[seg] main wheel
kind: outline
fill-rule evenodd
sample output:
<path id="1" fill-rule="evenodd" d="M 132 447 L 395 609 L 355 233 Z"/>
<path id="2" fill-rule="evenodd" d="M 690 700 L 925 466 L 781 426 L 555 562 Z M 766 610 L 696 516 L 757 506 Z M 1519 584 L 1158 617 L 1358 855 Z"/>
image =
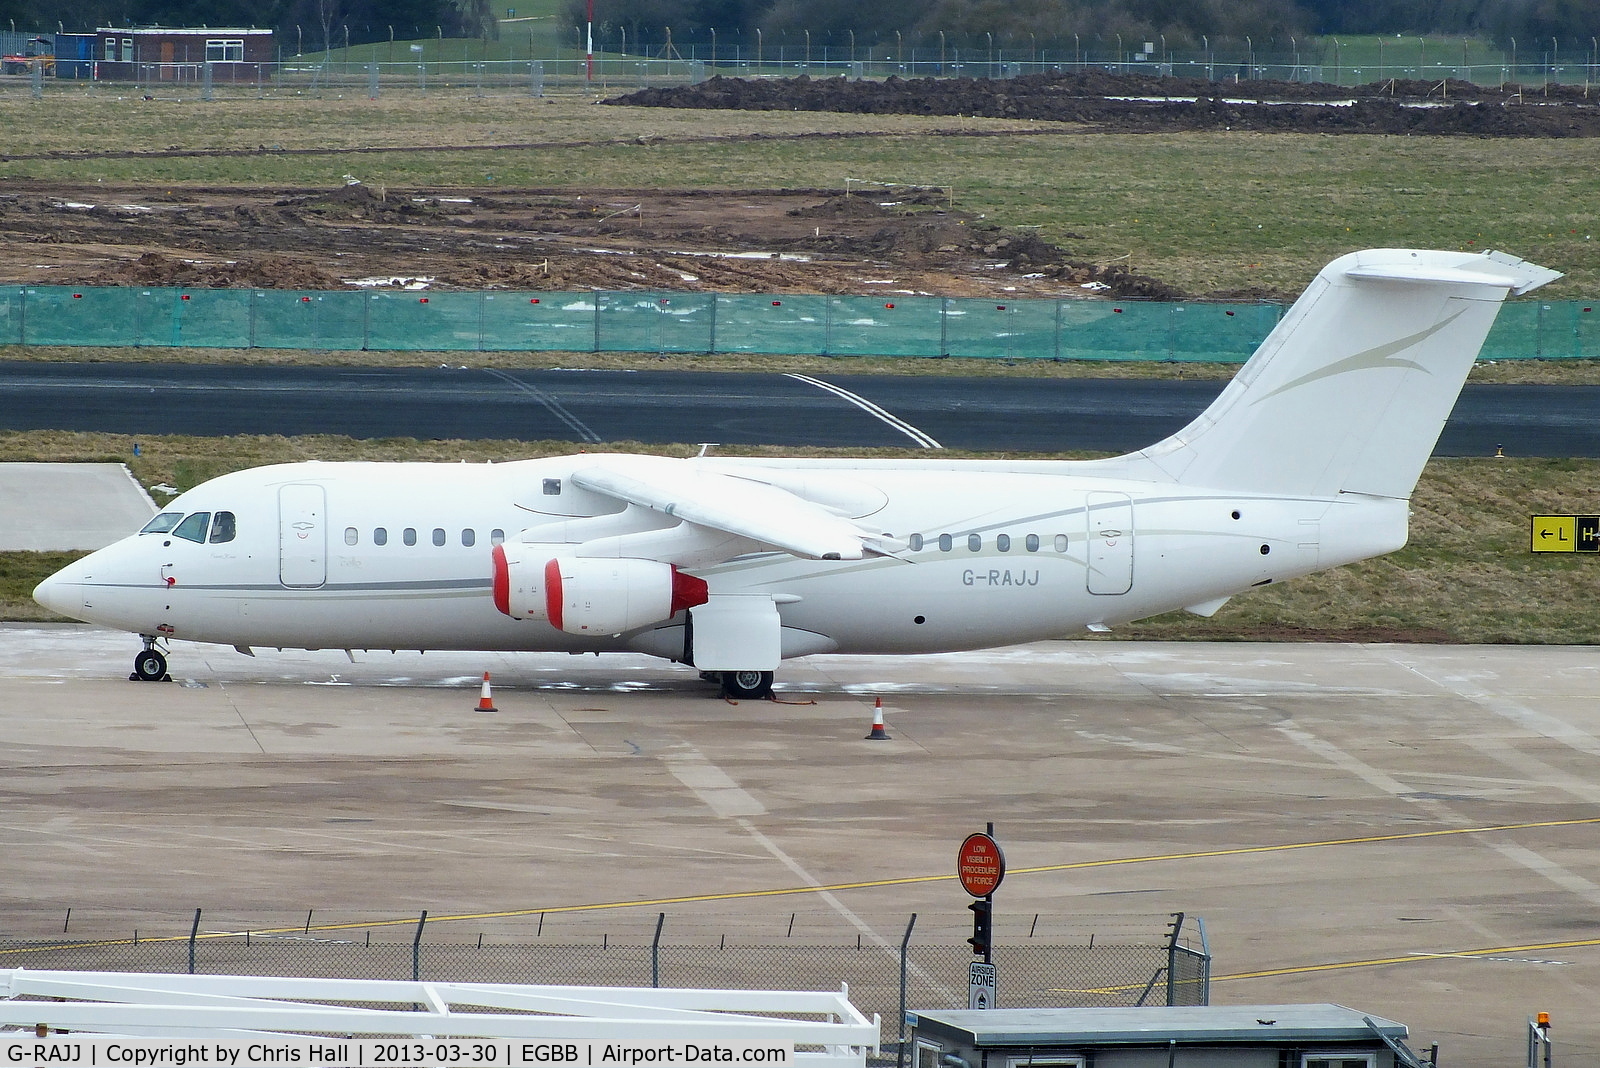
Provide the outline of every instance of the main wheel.
<path id="1" fill-rule="evenodd" d="M 750 671 L 727 671 L 722 673 L 722 685 L 724 696 L 731 698 L 745 698 L 754 699 L 765 698 L 771 694 L 774 675 L 771 671 Z"/>
<path id="2" fill-rule="evenodd" d="M 139 681 L 159 681 L 166 677 L 168 666 L 165 656 L 155 649 L 147 649 L 139 653 L 135 658 L 133 673 Z"/>

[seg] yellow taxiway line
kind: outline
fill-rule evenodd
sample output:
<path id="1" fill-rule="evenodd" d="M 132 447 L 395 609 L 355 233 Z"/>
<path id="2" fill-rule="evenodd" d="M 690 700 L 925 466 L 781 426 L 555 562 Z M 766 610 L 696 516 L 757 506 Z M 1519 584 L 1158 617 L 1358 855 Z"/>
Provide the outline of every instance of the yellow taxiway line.
<path id="1" fill-rule="evenodd" d="M 1535 952 L 1600 946 L 1600 938 L 1526 945 L 1466 949 L 1443 952 L 1418 951 L 1398 956 L 1349 961 L 1333 962 L 1268 969 L 1211 976 L 1209 982 L 1214 983 L 1373 967 L 1422 963 L 1444 959 L 1486 959 L 1506 954 Z M 1078 994 L 1112 994 L 1145 989 L 1144 984 L 1128 984 L 1096 988 L 1057 988 L 1052 992 Z M 1178 985 L 1192 985 L 1199 980 L 1180 980 Z"/>
<path id="2" fill-rule="evenodd" d="M 1243 856 L 1311 849 L 1356 846 L 1387 842 L 1428 840 L 1454 836 L 1600 824 L 1600 817 L 1444 829 L 1105 859 L 1008 869 L 1007 874 L 1016 876 L 1109 867 Z M 557 905 L 522 909 L 429 916 L 428 923 L 517 918 L 549 914 L 574 913 L 815 894 L 952 881 L 958 877 L 953 873 L 808 886 L 774 888 L 620 901 Z M 392 919 L 260 929 L 248 933 L 265 936 L 409 926 L 418 923 L 417 916 Z M 1312 966 L 1213 977 L 1218 981 L 1405 962 L 1413 958 L 1399 958 Z M 134 945 L 133 938 L 55 944 L 49 947 L 2 950 L 0 956 L 65 949 Z M 1477 956 L 1491 953 L 1600 944 L 1599 940 L 1465 952 L 1461 955 Z M 142 942 L 188 942 L 187 934 L 138 939 Z M 199 939 L 231 938 L 246 932 L 208 932 L 195 936 Z"/>

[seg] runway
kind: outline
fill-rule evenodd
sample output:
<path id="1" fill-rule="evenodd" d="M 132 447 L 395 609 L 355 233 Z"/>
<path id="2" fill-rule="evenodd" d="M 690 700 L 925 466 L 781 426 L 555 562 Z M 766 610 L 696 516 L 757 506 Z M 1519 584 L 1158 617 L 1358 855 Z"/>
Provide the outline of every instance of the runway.
<path id="1" fill-rule="evenodd" d="M 249 367 L 109 363 L 72 364 L 0 363 L 0 429 L 104 431 L 121 434 L 339 434 L 362 438 L 559 440 L 590 444 L 605 441 L 859 448 L 894 446 L 1009 451 L 1134 451 L 1181 428 L 1217 395 L 1223 382 L 1175 380 L 971 378 L 832 374 L 810 376 L 667 371 L 517 370 L 441 368 Z M 1600 386 L 1468 385 L 1444 431 L 1436 455 L 1492 456 L 1502 444 L 1509 456 L 1600 457 Z"/>
<path id="2" fill-rule="evenodd" d="M 814 657 L 784 665 L 777 702 L 722 702 L 688 670 L 645 658 L 544 655 L 260 653 L 177 645 L 171 685 L 124 681 L 137 641 L 92 627 L 0 626 L 0 852 L 8 866 L 0 907 L 6 937 L 56 937 L 68 906 L 74 936 L 124 937 L 134 927 L 180 936 L 203 905 L 207 931 L 313 927 L 410 923 L 427 908 L 439 940 L 516 939 L 648 939 L 659 912 L 678 940 L 896 944 L 913 911 L 919 938 L 959 944 L 970 922 L 952 867 L 960 837 L 993 820 L 1011 871 L 997 897 L 997 939 L 1079 942 L 1098 930 L 1159 927 L 1171 911 L 1205 917 L 1217 963 L 1213 1003 L 1338 1002 L 1409 1023 L 1413 1048 L 1440 1042 L 1442 1062 L 1467 1068 L 1516 1063 L 1529 1014 L 1551 1012 L 1563 1062 L 1600 1060 L 1600 858 L 1600 662 L 1589 649 L 1365 645 L 1166 644 L 1076 641 L 926 658 Z M 876 696 L 883 697 L 891 741 L 864 740 Z M 475 712 L 482 671 L 493 671 L 496 713 Z"/>

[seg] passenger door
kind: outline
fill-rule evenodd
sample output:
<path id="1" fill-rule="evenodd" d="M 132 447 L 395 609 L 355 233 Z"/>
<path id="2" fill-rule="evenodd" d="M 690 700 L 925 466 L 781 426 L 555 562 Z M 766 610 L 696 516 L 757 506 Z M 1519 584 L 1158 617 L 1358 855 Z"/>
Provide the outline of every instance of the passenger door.
<path id="1" fill-rule="evenodd" d="M 1087 497 L 1086 510 L 1088 533 L 1087 572 L 1087 591 L 1095 595 L 1119 595 L 1128 593 L 1132 586 L 1134 530 L 1131 498 L 1126 494 L 1106 492 L 1090 492 Z"/>
<path id="2" fill-rule="evenodd" d="M 326 538 L 325 491 L 321 485 L 291 484 L 280 487 L 280 581 L 284 586 L 294 588 L 314 588 L 322 586 L 326 580 Z"/>

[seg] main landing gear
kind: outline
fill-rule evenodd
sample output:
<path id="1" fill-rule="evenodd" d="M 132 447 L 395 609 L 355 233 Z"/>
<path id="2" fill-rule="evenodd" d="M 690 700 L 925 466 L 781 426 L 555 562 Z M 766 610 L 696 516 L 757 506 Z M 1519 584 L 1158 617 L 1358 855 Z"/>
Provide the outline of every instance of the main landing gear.
<path id="1" fill-rule="evenodd" d="M 747 670 L 749 671 L 727 671 L 719 673 L 723 696 L 732 699 L 763 699 L 771 696 L 774 674 L 770 671 Z"/>
<path id="2" fill-rule="evenodd" d="M 135 657 L 133 671 L 129 677 L 130 681 L 154 682 L 159 681 L 171 681 L 167 660 L 164 654 L 155 648 L 155 637 L 143 635 L 144 649 Z"/>

